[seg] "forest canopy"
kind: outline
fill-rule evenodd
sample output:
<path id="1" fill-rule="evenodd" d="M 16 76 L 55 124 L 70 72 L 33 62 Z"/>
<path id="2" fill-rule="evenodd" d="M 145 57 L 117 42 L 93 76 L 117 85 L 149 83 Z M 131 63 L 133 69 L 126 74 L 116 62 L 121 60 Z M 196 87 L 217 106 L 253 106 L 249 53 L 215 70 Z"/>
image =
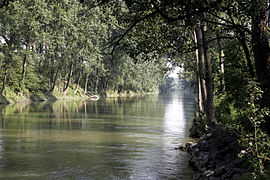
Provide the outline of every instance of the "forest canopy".
<path id="1" fill-rule="evenodd" d="M 119 93 L 123 91 L 146 92 L 150 92 L 157 91 L 159 83 L 162 82 L 164 75 L 167 71 L 165 56 L 152 51 L 143 51 L 139 50 L 135 53 L 132 49 L 136 47 L 138 42 L 130 38 L 122 41 L 120 47 L 111 42 L 123 32 L 127 22 L 125 17 L 129 12 L 124 2 L 119 1 L 95 4 L 94 1 L 83 4 L 77 1 L 70 0 L 56 1 L 32 0 L 10 2 L 5 6 L 0 9 L 0 33 L 1 43 L 0 49 L 1 83 L 0 87 L 2 96 L 6 94 L 10 91 L 17 93 L 30 93 L 39 91 L 51 93 L 57 88 L 61 93 L 67 91 L 70 86 L 80 87 L 86 91 L 91 91 L 98 92 L 111 90 Z"/>

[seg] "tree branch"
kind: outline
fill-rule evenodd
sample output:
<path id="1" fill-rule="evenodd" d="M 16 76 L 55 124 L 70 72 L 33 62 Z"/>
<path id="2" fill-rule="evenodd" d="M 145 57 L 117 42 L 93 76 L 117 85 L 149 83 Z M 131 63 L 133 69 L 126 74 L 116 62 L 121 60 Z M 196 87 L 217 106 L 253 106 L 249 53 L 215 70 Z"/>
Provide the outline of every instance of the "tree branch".
<path id="1" fill-rule="evenodd" d="M 221 23 L 209 20 L 204 20 L 207 22 L 209 22 L 213 24 L 229 27 L 238 31 L 243 31 L 248 33 L 251 34 L 250 30 L 239 24 L 236 24 L 233 19 L 232 15 L 229 12 L 228 15 L 231 21 L 228 20 L 215 14 L 211 12 L 207 12 L 207 13 L 220 20 L 226 23 Z M 229 24 L 224 24 L 227 23 Z"/>
<path id="2" fill-rule="evenodd" d="M 124 37 L 139 23 L 144 20 L 150 17 L 155 15 L 156 13 L 157 15 L 157 11 L 155 11 L 153 12 L 148 14 L 141 18 L 136 20 L 136 21 L 132 23 L 130 27 L 121 35 L 120 35 L 113 39 L 117 41 L 113 42 L 111 46 L 108 46 L 110 47 L 108 48 L 113 47 L 111 53 L 109 54 L 113 54 L 115 50 L 115 49 L 119 44 Z"/>
<path id="3" fill-rule="evenodd" d="M 179 53 L 185 54 L 186 53 L 191 53 L 203 46 L 204 45 L 196 46 L 198 45 L 191 47 L 190 47 L 186 50 L 182 50 L 182 52 L 179 48 L 178 50 L 175 46 L 167 46 L 167 48 L 171 48 L 178 52 Z M 206 42 L 208 44 L 214 42 L 215 40 L 222 39 L 233 39 L 236 37 L 228 36 L 218 36 L 220 37 L 216 37 L 212 39 L 210 39 L 210 40 Z"/>
<path id="4" fill-rule="evenodd" d="M 165 12 L 160 9 L 155 1 L 156 0 L 151 0 L 151 2 L 156 10 L 157 10 L 158 13 L 169 22 L 172 22 L 181 20 L 185 20 L 187 18 L 193 17 L 193 16 L 210 11 L 211 11 L 211 7 L 215 7 L 219 4 L 221 0 L 218 0 L 206 7 L 196 8 L 192 11 L 191 11 L 184 15 L 182 15 L 175 17 L 171 17 L 165 13 Z"/>

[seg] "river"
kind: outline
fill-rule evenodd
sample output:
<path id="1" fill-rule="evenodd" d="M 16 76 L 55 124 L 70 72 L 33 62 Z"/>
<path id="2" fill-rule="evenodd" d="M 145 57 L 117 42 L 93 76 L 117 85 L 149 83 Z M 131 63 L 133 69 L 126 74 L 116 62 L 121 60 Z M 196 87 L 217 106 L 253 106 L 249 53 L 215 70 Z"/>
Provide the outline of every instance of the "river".
<path id="1" fill-rule="evenodd" d="M 152 95 L 124 98 L 109 98 L 97 101 L 58 101 L 54 103 L 41 103 L 19 104 L 0 106 L 1 117 L 0 122 L 0 179 L 181 179 L 185 180 L 192 179 L 193 171 L 188 167 L 187 154 L 174 148 L 185 144 L 188 140 L 188 133 L 195 110 L 194 96 L 177 93 L 162 95 Z"/>

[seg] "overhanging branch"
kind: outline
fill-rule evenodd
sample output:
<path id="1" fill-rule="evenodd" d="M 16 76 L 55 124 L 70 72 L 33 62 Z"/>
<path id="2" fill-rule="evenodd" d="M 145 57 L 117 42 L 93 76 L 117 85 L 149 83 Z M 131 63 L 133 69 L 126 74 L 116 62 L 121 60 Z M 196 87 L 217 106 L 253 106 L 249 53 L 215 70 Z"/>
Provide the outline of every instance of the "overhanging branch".
<path id="1" fill-rule="evenodd" d="M 157 11 L 155 11 L 153 12 L 148 14 L 143 17 L 138 19 L 133 22 L 130 26 L 123 34 L 118 36 L 115 38 L 113 39 L 117 41 L 113 42 L 112 43 L 111 47 L 110 45 L 109 48 L 112 47 L 112 50 L 110 54 L 113 54 L 115 50 L 115 49 L 124 38 L 137 24 L 155 15 L 156 13 L 157 15 Z"/>
<path id="2" fill-rule="evenodd" d="M 151 2 L 158 13 L 169 22 L 172 22 L 181 20 L 185 20 L 185 19 L 193 17 L 202 13 L 204 13 L 210 11 L 211 11 L 211 7 L 216 7 L 221 1 L 222 0 L 218 0 L 206 7 L 194 8 L 194 10 L 189 12 L 188 13 L 184 15 L 180 15 L 176 17 L 172 17 L 167 14 L 159 7 L 155 1 L 156 0 L 151 0 Z"/>

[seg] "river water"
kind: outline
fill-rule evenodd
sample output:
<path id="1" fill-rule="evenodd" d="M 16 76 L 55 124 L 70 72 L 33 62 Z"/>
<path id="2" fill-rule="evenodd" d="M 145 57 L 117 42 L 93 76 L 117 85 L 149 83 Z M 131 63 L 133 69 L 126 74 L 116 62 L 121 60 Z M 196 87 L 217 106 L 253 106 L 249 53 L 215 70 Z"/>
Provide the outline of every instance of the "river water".
<path id="1" fill-rule="evenodd" d="M 54 103 L 43 103 L 17 104 L 6 106 L 0 106 L 1 117 L 0 122 L 0 179 L 181 179 L 185 180 L 192 179 L 193 172 L 188 166 L 186 154 L 174 148 L 189 142 L 188 134 L 195 108 L 193 96 L 176 93 L 165 95 L 152 95 L 140 97 L 120 98 L 109 98 L 95 102 L 91 101 L 58 101 Z"/>

